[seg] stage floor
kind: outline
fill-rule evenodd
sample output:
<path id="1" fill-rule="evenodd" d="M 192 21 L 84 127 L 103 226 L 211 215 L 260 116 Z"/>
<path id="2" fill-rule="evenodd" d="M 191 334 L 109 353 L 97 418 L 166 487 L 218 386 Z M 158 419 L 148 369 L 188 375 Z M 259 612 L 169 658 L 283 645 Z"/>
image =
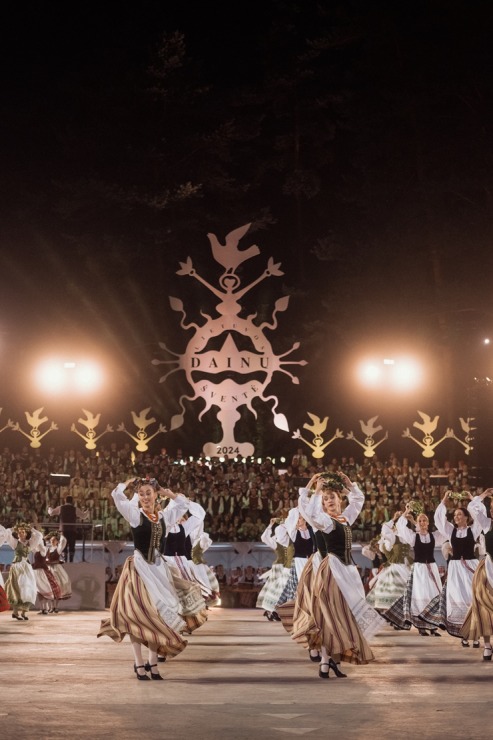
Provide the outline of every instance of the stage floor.
<path id="1" fill-rule="evenodd" d="M 318 678 L 318 666 L 308 660 L 307 653 L 290 639 L 279 623 L 269 623 L 258 609 L 211 609 L 209 621 L 189 638 L 189 645 L 180 656 L 159 666 L 165 681 L 138 682 L 134 677 L 132 651 L 127 637 L 121 645 L 96 636 L 100 621 L 108 611 L 60 612 L 57 616 L 32 614 L 28 622 L 13 621 L 10 612 L 0 614 L 0 736 L 5 740 L 29 737 L 54 740 L 58 738 L 176 740 L 260 740 L 297 736 L 359 738 L 395 738 L 409 736 L 447 740 L 484 738 L 488 733 L 493 677 L 493 663 L 482 662 L 482 650 L 461 648 L 460 642 L 444 634 L 440 639 L 385 628 L 371 643 L 377 660 L 366 666 L 342 666 L 349 678 L 322 680 Z"/>

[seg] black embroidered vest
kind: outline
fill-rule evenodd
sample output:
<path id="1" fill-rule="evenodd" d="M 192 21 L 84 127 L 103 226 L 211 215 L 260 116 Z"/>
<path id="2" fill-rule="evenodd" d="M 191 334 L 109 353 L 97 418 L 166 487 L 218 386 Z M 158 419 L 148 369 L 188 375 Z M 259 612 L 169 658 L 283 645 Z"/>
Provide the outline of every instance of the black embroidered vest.
<path id="1" fill-rule="evenodd" d="M 416 536 L 414 548 L 414 561 L 417 563 L 435 563 L 434 554 L 435 542 L 433 534 L 429 531 L 430 539 L 430 543 L 423 543 L 420 538 L 419 534 L 416 533 Z"/>
<path id="2" fill-rule="evenodd" d="M 484 536 L 485 544 L 485 548 L 488 555 L 492 558 L 493 558 L 493 526 Z"/>
<path id="3" fill-rule="evenodd" d="M 163 555 L 165 543 L 166 529 L 162 517 L 155 523 L 150 521 L 146 516 L 140 513 L 140 524 L 136 527 L 131 527 L 131 531 L 135 547 L 141 554 L 147 562 L 154 563 L 155 559 L 155 549 Z"/>
<path id="4" fill-rule="evenodd" d="M 459 538 L 457 535 L 457 529 L 455 526 L 450 541 L 452 546 L 453 552 L 449 559 L 454 560 L 458 560 L 462 559 L 469 560 L 475 559 L 476 556 L 474 550 L 475 542 L 473 534 L 470 527 L 467 528 L 467 535 L 463 538 Z"/>
<path id="5" fill-rule="evenodd" d="M 347 565 L 351 564 L 352 531 L 350 526 L 333 519 L 334 528 L 330 533 L 326 533 L 319 531 L 316 532 L 315 537 L 318 549 L 323 558 L 329 553 L 336 555 L 343 563 Z"/>
<path id="6" fill-rule="evenodd" d="M 166 543 L 164 553 L 167 556 L 180 556 L 187 557 L 186 540 L 186 534 L 183 526 L 179 524 L 179 532 L 169 532 L 166 539 Z"/>
<path id="7" fill-rule="evenodd" d="M 313 554 L 314 550 L 312 535 L 311 531 L 310 534 L 311 536 L 305 539 L 302 535 L 300 531 L 297 530 L 296 537 L 294 541 L 294 558 L 308 558 Z M 309 532 L 310 531 L 311 527 L 308 527 Z"/>

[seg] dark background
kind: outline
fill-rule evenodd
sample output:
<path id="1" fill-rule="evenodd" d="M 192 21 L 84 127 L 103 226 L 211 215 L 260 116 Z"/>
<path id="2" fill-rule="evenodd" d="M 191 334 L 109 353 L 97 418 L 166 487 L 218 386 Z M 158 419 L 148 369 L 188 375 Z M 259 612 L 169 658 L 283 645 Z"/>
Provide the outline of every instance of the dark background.
<path id="1" fill-rule="evenodd" d="M 398 447 L 402 429 L 411 425 L 419 408 L 459 431 L 458 417 L 486 408 L 482 438 L 489 438 L 490 392 L 483 389 L 479 407 L 474 379 L 493 373 L 489 349 L 480 343 L 491 330 L 493 181 L 492 43 L 493 7 L 490 1 L 334 2 L 141 3 L 17 3 L 4 7 L 1 32 L 0 185 L 0 427 L 9 416 L 22 421 L 23 411 L 44 406 L 50 418 L 75 420 L 83 407 L 105 412 L 104 423 L 128 419 L 128 410 L 148 407 L 165 425 L 178 410 L 175 399 L 186 390 L 181 373 L 160 385 L 162 370 L 151 365 L 161 342 L 180 353 L 187 341 L 167 297 L 174 294 L 196 310 L 210 308 L 210 296 L 191 280 L 175 275 L 180 263 L 190 255 L 201 274 L 215 282 L 219 274 L 205 235 L 213 231 L 221 241 L 231 229 L 252 222 L 248 243 L 257 242 L 262 254 L 239 270 L 243 280 L 261 271 L 270 255 L 280 262 L 285 276 L 265 281 L 252 297 L 261 320 L 270 319 L 275 299 L 288 294 L 291 302 L 271 340 L 277 355 L 302 342 L 297 357 L 310 363 L 298 372 L 300 386 L 277 376 L 271 388 L 293 430 L 307 421 L 306 410 L 329 418 L 328 434 L 337 426 L 359 433 L 359 420 L 378 414 L 383 427 L 396 430 L 383 451 Z M 93 399 L 45 399 L 31 383 L 31 367 L 47 351 L 63 354 L 92 354 L 105 363 L 111 379 L 103 394 Z M 417 352 L 427 366 L 427 387 L 405 398 L 359 391 L 351 375 L 355 360 L 369 351 L 382 356 Z M 255 436 L 264 453 L 298 446 L 289 436 L 273 428 L 271 414 L 260 409 L 258 422 L 245 415 L 243 436 Z M 194 455 L 217 426 L 211 414 L 197 430 L 196 408 L 187 413 L 184 428 L 170 435 L 168 445 L 188 446 Z M 462 455 L 460 446 L 449 443 L 449 453 Z"/>

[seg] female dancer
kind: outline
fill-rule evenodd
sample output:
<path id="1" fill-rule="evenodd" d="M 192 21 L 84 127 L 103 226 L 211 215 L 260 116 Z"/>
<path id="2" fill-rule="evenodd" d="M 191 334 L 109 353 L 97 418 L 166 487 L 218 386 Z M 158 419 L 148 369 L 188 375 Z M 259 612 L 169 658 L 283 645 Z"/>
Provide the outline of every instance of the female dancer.
<path id="1" fill-rule="evenodd" d="M 331 668 L 337 677 L 346 677 L 339 667 L 340 660 L 364 665 L 374 658 L 367 641 L 384 623 L 376 611 L 366 603 L 362 580 L 356 567 L 351 564 L 352 525 L 362 509 L 365 495 L 344 473 L 331 474 L 314 474 L 306 488 L 300 489 L 298 507 L 303 516 L 313 529 L 318 550 L 322 559 L 317 568 L 315 560 L 303 570 L 298 587 L 293 624 L 293 639 L 313 650 L 321 650 L 319 676 L 327 680 Z M 341 494 L 347 495 L 348 504 L 342 514 Z"/>
<path id="2" fill-rule="evenodd" d="M 55 532 L 51 535 L 47 552 L 46 557 L 47 562 L 53 573 L 60 587 L 60 595 L 53 605 L 53 612 L 58 614 L 58 602 L 61 600 L 66 600 L 70 598 L 72 594 L 70 578 L 63 564 L 64 560 L 63 553 L 67 545 L 67 541 L 63 534 Z"/>
<path id="3" fill-rule="evenodd" d="M 32 566 L 34 572 L 41 609 L 39 613 L 44 614 L 53 613 L 54 609 L 54 604 L 58 602 L 61 592 L 59 584 L 48 564 L 46 558 L 47 548 L 44 543 L 34 554 Z"/>
<path id="4" fill-rule="evenodd" d="M 423 512 L 419 513 L 415 522 L 412 512 L 412 503 L 407 503 L 404 512 L 397 521 L 397 534 L 402 542 L 414 547 L 414 560 L 407 583 L 405 594 L 392 605 L 386 612 L 386 619 L 402 629 L 409 629 L 414 625 L 418 630 L 420 635 L 428 636 L 429 622 L 423 619 L 422 614 L 436 596 L 439 596 L 442 590 L 442 583 L 434 555 L 435 545 L 440 546 L 444 543 L 445 539 L 444 535 L 437 531 L 429 532 L 429 519 Z M 440 637 L 435 626 L 429 631 L 433 636 Z M 408 527 L 408 522 L 415 523 L 416 532 Z"/>
<path id="5" fill-rule="evenodd" d="M 195 578 L 205 590 L 205 599 L 208 607 L 218 605 L 220 601 L 220 588 L 218 580 L 215 574 L 203 558 L 204 552 L 209 548 L 212 543 L 212 539 L 204 530 L 203 519 L 195 531 L 191 533 L 192 553 L 190 565 Z"/>
<path id="6" fill-rule="evenodd" d="M 482 531 L 480 523 L 475 521 L 474 516 L 472 526 L 468 523 L 469 515 L 467 509 L 460 507 L 456 508 L 453 515 L 454 525 L 447 520 L 447 502 L 453 495 L 451 491 L 447 491 L 435 512 L 434 518 L 435 524 L 438 530 L 450 544 L 446 580 L 440 596 L 435 598 L 423 613 L 423 617 L 429 621 L 433 626 L 445 628 L 449 634 L 455 637 L 461 637 L 461 629 L 472 601 L 472 583 L 474 574 L 479 562 L 475 555 L 475 544 Z M 462 647 L 469 647 L 469 641 L 462 637 Z M 473 647 L 480 648 L 479 640 L 473 640 Z M 468 498 L 472 499 L 472 495 L 468 493 Z"/>
<path id="7" fill-rule="evenodd" d="M 0 570 L 0 612 L 7 611 L 11 610 L 9 605 L 5 590 L 5 584 L 3 578 L 2 572 Z M 5 534 L 6 530 L 0 527 L 0 529 L 4 531 L 0 531 L 0 547 L 3 545 L 6 538 Z"/>
<path id="8" fill-rule="evenodd" d="M 110 605 L 111 618 L 102 621 L 98 636 L 107 635 L 119 643 L 129 634 L 134 655 L 134 670 L 138 680 L 149 680 L 148 672 L 153 680 L 162 680 L 157 667 L 157 656 L 174 657 L 188 645 L 178 633 L 188 628 L 187 620 L 182 614 L 182 605 L 174 586 L 173 576 L 168 565 L 162 556 L 166 534 L 187 511 L 190 501 L 184 496 L 160 487 L 157 482 L 146 479 L 131 479 L 124 483 L 120 483 L 112 493 L 115 505 L 130 525 L 135 547 L 134 555 L 126 560 Z M 156 506 L 158 495 L 174 500 L 175 505 L 171 509 L 158 510 Z M 126 498 L 125 489 L 131 483 L 137 485 L 138 504 Z M 145 664 L 141 653 L 143 644 L 149 648 L 149 659 Z"/>
<path id="9" fill-rule="evenodd" d="M 35 605 L 37 593 L 36 581 L 33 569 L 28 559 L 29 553 L 44 548 L 42 533 L 25 523 L 21 523 L 8 530 L 0 526 L 0 537 L 3 533 L 4 541 L 15 551 L 14 558 L 9 570 L 5 586 L 7 598 L 12 608 L 12 618 L 19 620 L 28 620 L 27 612 Z"/>
<path id="10" fill-rule="evenodd" d="M 312 529 L 300 513 L 298 507 L 291 508 L 284 525 L 290 540 L 289 549 L 294 550 L 288 580 L 274 610 L 279 616 L 284 627 L 288 633 L 292 634 L 293 624 L 294 604 L 299 581 L 310 556 L 315 552 L 315 543 Z M 321 662 L 320 652 L 316 649 L 308 651 L 310 659 L 314 662 Z"/>
<path id="11" fill-rule="evenodd" d="M 168 528 L 164 556 L 169 565 L 175 566 L 182 578 L 191 582 L 198 583 L 191 566 L 192 556 L 192 547 L 191 536 L 203 523 L 206 511 L 196 502 L 188 501 L 188 509 L 183 515 L 176 520 L 175 524 Z M 164 510 L 168 510 L 171 512 L 176 505 L 174 501 L 170 501 Z"/>
<path id="12" fill-rule="evenodd" d="M 257 597 L 256 608 L 261 608 L 269 621 L 281 621 L 276 611 L 276 606 L 289 577 L 290 569 L 290 564 L 287 559 L 288 555 L 289 537 L 282 518 L 272 518 L 261 536 L 261 540 L 275 551 L 276 557 L 269 571 L 265 574 L 266 580 Z M 287 514 L 287 510 L 281 512 L 281 517 Z"/>
<path id="13" fill-rule="evenodd" d="M 397 511 L 392 520 L 382 523 L 380 538 L 378 542 L 378 549 L 385 556 L 386 560 L 381 566 L 367 595 L 367 600 L 385 619 L 387 611 L 405 592 L 412 562 L 410 545 L 402 543 L 396 533 L 396 521 L 401 514 Z"/>
<path id="14" fill-rule="evenodd" d="M 481 494 L 473 498 L 468 505 L 468 511 L 481 526 L 484 533 L 484 542 L 486 553 L 485 557 L 480 561 L 473 578 L 472 587 L 472 602 L 463 624 L 461 633 L 465 640 L 478 640 L 483 636 L 484 643 L 483 660 L 492 661 L 493 648 L 491 644 L 491 636 L 493 632 L 493 524 L 493 499 L 490 499 L 490 517 L 487 516 L 486 509 L 483 502 L 486 496 L 493 496 L 493 488 L 488 488 Z"/>

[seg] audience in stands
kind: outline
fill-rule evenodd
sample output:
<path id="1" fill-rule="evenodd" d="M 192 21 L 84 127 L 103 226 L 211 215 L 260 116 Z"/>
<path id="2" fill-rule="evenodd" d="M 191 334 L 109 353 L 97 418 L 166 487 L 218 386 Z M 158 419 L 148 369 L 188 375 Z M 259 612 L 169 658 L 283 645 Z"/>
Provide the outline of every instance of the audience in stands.
<path id="1" fill-rule="evenodd" d="M 40 526 L 48 520 L 48 507 L 56 508 L 67 496 L 72 496 L 77 508 L 88 511 L 93 530 L 87 537 L 102 540 L 124 540 L 130 537 L 128 526 L 113 505 L 111 492 L 118 482 L 124 481 L 136 473 L 157 478 L 163 486 L 183 493 L 206 509 L 205 530 L 214 542 L 258 541 L 266 525 L 279 511 L 296 506 L 299 486 L 318 470 L 341 470 L 357 482 L 366 495 L 365 507 L 353 533 L 355 538 L 367 543 L 380 532 L 382 522 L 389 520 L 412 499 L 422 500 L 426 510 L 433 511 L 441 500 L 444 488 L 434 484 L 432 476 L 448 476 L 448 489 L 475 491 L 469 483 L 467 465 L 461 461 L 454 468 L 449 462 L 425 461 L 411 463 L 405 458 L 401 461 L 392 453 L 386 461 L 375 458 L 358 462 L 353 456 L 316 461 L 299 449 L 287 462 L 275 462 L 268 458 L 261 461 L 188 459 L 179 450 L 175 457 L 162 450 L 159 454 L 135 453 L 128 442 L 122 446 L 112 443 L 93 451 L 71 449 L 59 452 L 54 448 L 33 450 L 25 446 L 19 451 L 5 447 L 0 455 L 0 521 L 6 528 L 24 520 Z M 69 474 L 67 485 L 60 485 L 54 475 Z"/>

